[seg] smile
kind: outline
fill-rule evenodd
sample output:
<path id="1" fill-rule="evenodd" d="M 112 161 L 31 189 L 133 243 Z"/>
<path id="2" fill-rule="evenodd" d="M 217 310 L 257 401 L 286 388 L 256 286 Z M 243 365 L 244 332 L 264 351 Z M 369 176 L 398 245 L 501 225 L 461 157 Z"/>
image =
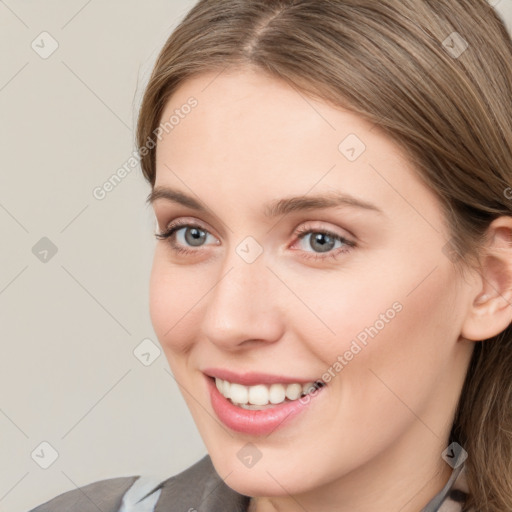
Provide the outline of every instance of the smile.
<path id="1" fill-rule="evenodd" d="M 297 382 L 296 379 L 256 373 L 244 374 L 238 374 L 225 370 L 217 370 L 205 374 L 207 388 L 210 398 L 212 408 L 217 417 L 222 423 L 233 431 L 256 436 L 269 435 L 276 430 L 284 428 L 287 424 L 310 408 L 320 406 L 326 385 L 323 381 L 319 380 L 306 382 Z"/>
<path id="2" fill-rule="evenodd" d="M 318 389 L 324 384 L 319 381 L 315 382 L 309 382 L 304 384 L 298 383 L 292 383 L 286 384 L 276 383 L 269 385 L 263 384 L 259 384 L 252 386 L 246 386 L 238 383 L 234 383 L 219 378 L 215 378 L 215 383 L 218 390 L 225 398 L 230 400 L 233 404 L 245 409 L 252 410 L 260 410 L 265 408 L 269 404 L 277 405 L 287 401 L 294 401 L 311 393 Z"/>

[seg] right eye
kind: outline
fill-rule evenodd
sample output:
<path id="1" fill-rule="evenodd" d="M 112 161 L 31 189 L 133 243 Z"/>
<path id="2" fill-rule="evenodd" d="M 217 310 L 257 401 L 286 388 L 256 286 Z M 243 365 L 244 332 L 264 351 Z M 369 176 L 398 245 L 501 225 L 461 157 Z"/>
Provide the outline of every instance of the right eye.
<path id="1" fill-rule="evenodd" d="M 182 254 L 190 254 L 198 251 L 189 249 L 189 247 L 202 247 L 209 236 L 214 237 L 208 231 L 198 224 L 185 222 L 181 222 L 176 222 L 171 224 L 164 233 L 155 233 L 155 238 L 162 240 L 167 240 L 172 250 Z"/>

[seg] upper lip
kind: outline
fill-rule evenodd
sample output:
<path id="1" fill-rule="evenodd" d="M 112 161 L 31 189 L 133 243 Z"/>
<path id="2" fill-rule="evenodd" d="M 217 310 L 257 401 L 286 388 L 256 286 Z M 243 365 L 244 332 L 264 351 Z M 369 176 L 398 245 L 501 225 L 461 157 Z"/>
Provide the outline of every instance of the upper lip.
<path id="1" fill-rule="evenodd" d="M 227 369 L 217 368 L 207 368 L 202 371 L 207 376 L 226 380 L 232 383 L 237 383 L 248 386 L 251 386 L 259 384 L 270 384 L 279 383 L 283 384 L 298 383 L 304 384 L 310 382 L 316 382 L 322 379 L 315 378 L 309 379 L 283 376 L 251 371 L 240 374 Z"/>

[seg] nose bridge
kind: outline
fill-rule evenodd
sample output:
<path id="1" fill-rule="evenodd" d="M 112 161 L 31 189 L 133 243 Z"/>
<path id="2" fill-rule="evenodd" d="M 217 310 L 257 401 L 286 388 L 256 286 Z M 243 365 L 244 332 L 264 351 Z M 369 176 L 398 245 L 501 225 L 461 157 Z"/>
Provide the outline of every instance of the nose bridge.
<path id="1" fill-rule="evenodd" d="M 275 285 L 275 278 L 266 266 L 266 262 L 263 252 L 255 256 L 254 247 L 249 240 L 241 242 L 237 247 L 230 250 L 224 261 L 217 281 L 208 295 L 206 312 L 203 321 L 203 332 L 211 341 L 226 348 L 236 346 L 247 340 L 261 340 L 272 341 L 279 338 L 281 329 L 279 310 L 277 295 L 273 293 Z"/>

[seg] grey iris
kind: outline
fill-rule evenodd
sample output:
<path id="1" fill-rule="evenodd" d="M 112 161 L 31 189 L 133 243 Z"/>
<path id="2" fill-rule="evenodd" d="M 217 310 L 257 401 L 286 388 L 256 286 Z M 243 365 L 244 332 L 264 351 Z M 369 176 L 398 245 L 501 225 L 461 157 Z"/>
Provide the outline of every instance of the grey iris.
<path id="1" fill-rule="evenodd" d="M 310 242 L 311 247 L 316 250 L 318 247 L 318 252 L 326 252 L 332 249 L 335 243 L 335 239 L 329 235 L 324 233 L 317 233 L 315 236 L 311 235 Z M 314 246 L 317 245 L 317 247 Z"/>
<path id="2" fill-rule="evenodd" d="M 188 228 L 185 233 L 186 242 L 192 246 L 200 246 L 204 241 L 206 237 L 206 231 L 196 228 Z"/>

